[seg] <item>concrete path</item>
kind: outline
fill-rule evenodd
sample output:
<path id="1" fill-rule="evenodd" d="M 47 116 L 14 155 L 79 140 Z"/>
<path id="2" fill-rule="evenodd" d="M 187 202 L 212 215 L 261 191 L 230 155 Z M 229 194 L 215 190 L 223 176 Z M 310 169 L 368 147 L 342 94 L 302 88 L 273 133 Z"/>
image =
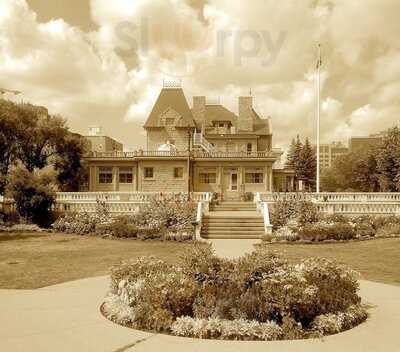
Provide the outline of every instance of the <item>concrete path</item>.
<path id="1" fill-rule="evenodd" d="M 398 331 L 400 324 L 400 288 L 366 281 L 361 281 L 361 294 L 365 301 L 374 306 L 370 309 L 371 317 L 367 322 L 347 332 L 317 340 L 262 342 L 244 342 L 201 340 L 146 333 L 118 326 L 103 318 L 99 311 L 99 307 L 108 288 L 109 279 L 105 277 L 96 277 L 66 283 L 35 290 L 0 290 L 0 350 L 10 352 L 92 352 L 154 351 L 173 352 L 204 351 L 233 352 L 237 351 L 266 352 L 302 352 L 332 352 L 389 352 L 400 351 L 400 340 Z"/>
<path id="2" fill-rule="evenodd" d="M 260 243 L 260 239 L 209 239 L 205 242 L 211 243 L 217 255 L 218 256 L 230 259 L 232 258 L 239 257 L 246 253 L 251 253 L 254 249 L 254 244 Z"/>

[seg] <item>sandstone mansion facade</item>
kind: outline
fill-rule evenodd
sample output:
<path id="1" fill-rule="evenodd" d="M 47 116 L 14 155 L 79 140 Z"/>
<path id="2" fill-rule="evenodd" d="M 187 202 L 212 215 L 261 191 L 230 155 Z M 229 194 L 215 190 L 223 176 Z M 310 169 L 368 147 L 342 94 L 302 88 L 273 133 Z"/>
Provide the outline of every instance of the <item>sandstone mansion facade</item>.
<path id="1" fill-rule="evenodd" d="M 272 131 L 271 118 L 261 118 L 254 109 L 251 95 L 238 98 L 238 115 L 216 103 L 210 104 L 204 96 L 194 96 L 191 109 L 186 99 L 182 88 L 178 86 L 164 86 L 161 91 L 144 125 L 147 136 L 147 149 L 127 153 L 122 150 L 122 146 L 114 143 L 111 151 L 106 145 L 101 149 L 95 135 L 90 137 L 94 146 L 86 158 L 89 168 L 89 191 L 156 192 L 216 192 L 224 200 L 240 200 L 250 192 L 286 191 L 293 190 L 294 185 L 293 172 L 280 166 L 281 150 L 272 148 Z"/>

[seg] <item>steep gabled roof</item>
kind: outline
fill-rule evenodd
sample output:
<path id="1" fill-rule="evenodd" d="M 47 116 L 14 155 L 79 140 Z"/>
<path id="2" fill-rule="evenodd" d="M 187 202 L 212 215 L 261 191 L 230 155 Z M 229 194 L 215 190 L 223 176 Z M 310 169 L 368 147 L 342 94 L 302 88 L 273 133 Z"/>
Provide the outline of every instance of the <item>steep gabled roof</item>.
<path id="1" fill-rule="evenodd" d="M 214 121 L 228 121 L 232 123 L 232 125 L 235 125 L 237 120 L 237 116 L 232 112 L 223 106 L 221 105 L 206 105 L 205 110 L 205 121 L 207 126 L 212 126 Z"/>
<path id="2" fill-rule="evenodd" d="M 159 117 L 170 107 L 183 117 L 178 127 L 195 127 L 195 125 L 191 111 L 187 102 L 184 94 L 182 88 L 163 88 L 160 93 L 146 122 L 144 125 L 144 128 L 157 127 L 161 127 L 159 121 Z"/>

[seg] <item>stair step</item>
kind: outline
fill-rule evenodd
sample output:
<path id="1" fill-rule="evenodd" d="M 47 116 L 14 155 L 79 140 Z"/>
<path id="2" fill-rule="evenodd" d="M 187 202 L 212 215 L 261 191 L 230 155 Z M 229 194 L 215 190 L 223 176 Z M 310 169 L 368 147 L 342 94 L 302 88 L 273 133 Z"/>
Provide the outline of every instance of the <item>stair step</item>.
<path id="1" fill-rule="evenodd" d="M 264 227 L 260 226 L 258 227 L 252 227 L 254 228 L 248 227 L 204 227 L 203 226 L 202 231 L 207 232 L 259 232 L 264 230 Z"/>
<path id="2" fill-rule="evenodd" d="M 204 223 L 205 222 L 220 223 L 263 223 L 263 219 L 254 217 L 255 218 L 225 218 L 221 217 L 219 218 L 215 217 L 211 217 L 209 218 L 203 218 Z"/>
<path id="3" fill-rule="evenodd" d="M 201 237 L 205 239 L 260 239 L 260 235 L 247 235 L 243 234 L 227 235 L 215 235 L 201 234 Z"/>
<path id="4" fill-rule="evenodd" d="M 264 228 L 264 224 L 262 222 L 256 223 L 217 223 L 203 222 L 203 227 L 212 228 L 212 227 L 219 228 L 247 228 L 251 229 L 258 228 Z"/>

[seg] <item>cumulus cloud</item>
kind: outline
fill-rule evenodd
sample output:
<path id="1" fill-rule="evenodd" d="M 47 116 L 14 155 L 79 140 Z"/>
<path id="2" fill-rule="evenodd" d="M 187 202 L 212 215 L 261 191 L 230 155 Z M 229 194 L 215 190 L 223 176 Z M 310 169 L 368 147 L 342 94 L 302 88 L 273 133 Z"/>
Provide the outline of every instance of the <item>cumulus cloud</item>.
<path id="1" fill-rule="evenodd" d="M 90 0 L 91 21 L 99 27 L 87 33 L 59 19 L 39 24 L 36 15 L 23 0 L 3 0 L 0 5 L 0 84 L 23 91 L 25 98 L 37 103 L 49 106 L 51 111 L 67 116 L 73 128 L 83 131 L 88 124 L 101 123 L 105 130 L 130 145 L 144 144 L 144 137 L 138 133 L 138 126 L 143 124 L 161 87 L 162 79 L 181 79 L 188 99 L 195 95 L 220 96 L 223 103 L 233 110 L 237 111 L 237 96 L 247 94 L 251 87 L 259 114 L 272 117 L 275 143 L 285 147 L 295 134 L 315 138 L 315 83 L 316 43 L 321 42 L 323 46 L 321 132 L 323 141 L 345 140 L 350 136 L 377 132 L 396 123 L 400 110 L 398 95 L 400 84 L 400 23 L 397 19 L 400 5 L 397 0 L 359 2 L 342 0 L 335 1 L 327 0 L 290 1 L 254 0 L 250 2 L 226 0 Z"/>

